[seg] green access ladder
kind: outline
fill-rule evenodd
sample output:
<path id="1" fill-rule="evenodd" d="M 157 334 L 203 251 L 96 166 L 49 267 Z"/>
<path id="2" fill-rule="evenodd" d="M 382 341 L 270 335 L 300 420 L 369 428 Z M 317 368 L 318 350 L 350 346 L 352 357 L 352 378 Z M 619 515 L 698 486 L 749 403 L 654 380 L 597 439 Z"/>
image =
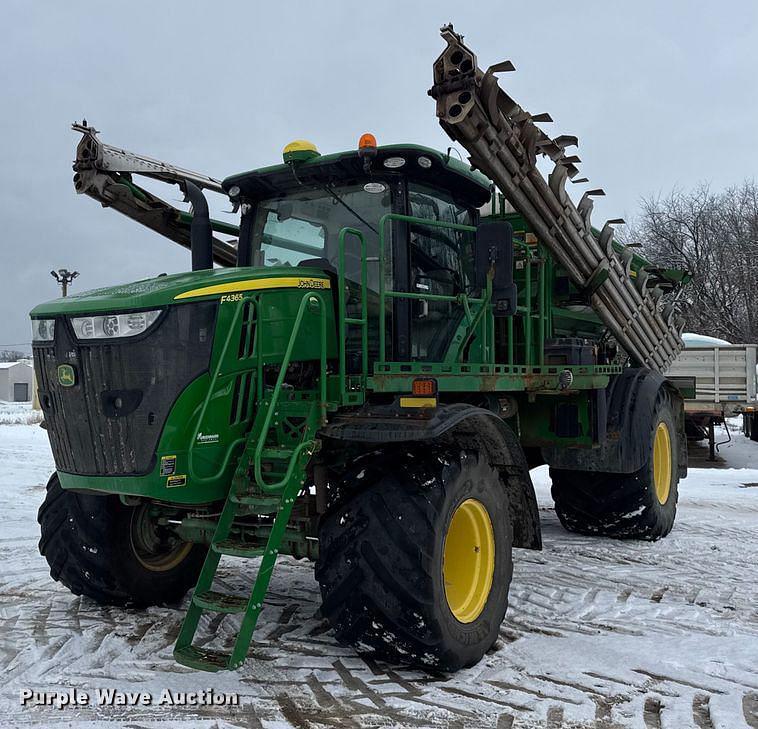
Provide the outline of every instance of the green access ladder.
<path id="1" fill-rule="evenodd" d="M 275 387 L 266 391 L 256 405 L 256 415 L 234 474 L 230 488 L 174 648 L 175 661 L 189 667 L 209 671 L 236 669 L 245 661 L 279 551 L 297 495 L 304 486 L 307 463 L 319 445 L 315 435 L 324 422 L 326 407 L 326 366 L 325 347 L 322 351 L 320 389 L 312 391 L 295 391 L 283 388 L 284 378 L 299 330 L 305 306 L 319 300 L 323 324 L 325 320 L 323 302 L 316 294 L 304 296 Z M 201 616 L 206 612 L 244 615 L 231 654 L 193 643 Z M 246 558 L 261 557 L 255 580 L 248 594 L 228 594 L 213 590 L 213 582 L 223 555 Z M 270 515 L 274 519 L 266 526 L 267 536 L 260 537 L 260 529 L 246 530 L 236 517 Z M 298 436 L 283 442 L 278 425 L 286 420 L 299 422 Z"/>

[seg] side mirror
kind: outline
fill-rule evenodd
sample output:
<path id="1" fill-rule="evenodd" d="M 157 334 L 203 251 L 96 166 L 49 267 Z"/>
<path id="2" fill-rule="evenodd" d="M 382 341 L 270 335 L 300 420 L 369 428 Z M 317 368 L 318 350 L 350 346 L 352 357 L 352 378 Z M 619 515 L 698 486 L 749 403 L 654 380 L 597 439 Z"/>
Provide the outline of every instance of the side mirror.
<path id="1" fill-rule="evenodd" d="M 512 227 L 507 221 L 485 221 L 477 226 L 475 237 L 475 278 L 477 287 L 484 292 L 488 271 L 494 265 L 493 295 L 494 317 L 512 316 L 516 312 L 517 298 L 517 289 L 513 282 L 513 246 Z"/>

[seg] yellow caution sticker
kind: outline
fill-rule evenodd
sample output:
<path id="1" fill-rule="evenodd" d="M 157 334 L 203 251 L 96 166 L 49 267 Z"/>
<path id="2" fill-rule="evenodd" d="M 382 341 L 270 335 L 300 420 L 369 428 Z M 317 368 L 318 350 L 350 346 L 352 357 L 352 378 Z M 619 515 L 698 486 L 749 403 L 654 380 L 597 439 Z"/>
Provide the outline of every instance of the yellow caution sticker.
<path id="1" fill-rule="evenodd" d="M 174 475 L 176 471 L 176 462 L 177 458 L 176 455 L 169 455 L 165 456 L 162 456 L 160 460 L 160 476 L 165 477 Z"/>

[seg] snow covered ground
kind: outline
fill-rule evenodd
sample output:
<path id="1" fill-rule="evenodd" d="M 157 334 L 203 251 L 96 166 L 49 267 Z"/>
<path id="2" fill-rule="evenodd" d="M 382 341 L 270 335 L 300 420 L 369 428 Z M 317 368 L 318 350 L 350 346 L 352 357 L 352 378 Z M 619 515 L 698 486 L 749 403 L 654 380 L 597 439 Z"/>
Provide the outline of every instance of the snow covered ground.
<path id="1" fill-rule="evenodd" d="M 14 402 L 0 401 L 0 424 L 30 424 L 39 423 L 42 419 L 42 413 L 38 410 L 32 410 L 30 402 Z"/>
<path id="2" fill-rule="evenodd" d="M 540 501 L 545 547 L 543 552 L 518 551 L 510 607 L 495 648 L 478 666 L 451 676 L 430 676 L 363 660 L 336 643 L 320 613 L 318 588 L 309 562 L 280 559 L 249 661 L 237 673 L 203 674 L 175 665 L 170 655 L 183 612 L 161 607 L 142 612 L 101 607 L 73 595 L 49 578 L 46 562 L 37 553 L 36 512 L 53 465 L 45 432 L 35 425 L 0 425 L 0 486 L 4 501 L 0 548 L 0 726 L 150 727 L 491 727 L 496 729 L 546 727 L 739 729 L 758 726 L 758 446 L 735 431 L 731 446 L 721 448 L 726 467 L 695 469 L 681 486 L 679 516 L 671 537 L 653 544 L 580 537 L 564 532 L 553 513 L 546 468 L 533 471 Z M 144 692 L 213 690 L 239 693 L 240 706 L 21 707 L 21 690 L 52 691 L 75 688 L 90 692 L 106 688 Z M 252 571 L 249 565 L 222 573 L 228 587 L 240 587 Z M 231 637 L 233 629 L 215 619 L 209 627 Z"/>

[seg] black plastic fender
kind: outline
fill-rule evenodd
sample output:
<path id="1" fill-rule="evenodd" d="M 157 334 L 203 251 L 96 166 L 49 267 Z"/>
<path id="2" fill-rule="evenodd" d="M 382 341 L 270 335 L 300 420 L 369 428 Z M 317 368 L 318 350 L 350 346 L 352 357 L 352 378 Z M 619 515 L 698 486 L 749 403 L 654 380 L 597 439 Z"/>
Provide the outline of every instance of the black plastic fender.
<path id="1" fill-rule="evenodd" d="M 642 467 L 649 457 L 649 426 L 660 391 L 664 388 L 675 403 L 683 403 L 680 393 L 663 375 L 645 368 L 628 368 L 610 382 L 607 391 L 607 423 L 605 441 L 597 447 L 584 449 L 560 447 L 542 447 L 543 458 L 551 467 L 561 469 L 613 473 L 633 473 Z M 677 421 L 679 478 L 685 478 L 687 471 L 687 451 L 683 407 L 679 407 Z"/>
<path id="2" fill-rule="evenodd" d="M 397 405 L 365 406 L 357 411 L 338 416 L 320 431 L 321 436 L 338 440 L 369 444 L 434 441 L 441 444 L 484 452 L 493 466 L 499 470 L 506 491 L 513 525 L 514 547 L 541 549 L 541 533 L 536 497 L 524 452 L 514 432 L 499 416 L 491 411 L 465 403 L 455 403 L 412 412 Z"/>

